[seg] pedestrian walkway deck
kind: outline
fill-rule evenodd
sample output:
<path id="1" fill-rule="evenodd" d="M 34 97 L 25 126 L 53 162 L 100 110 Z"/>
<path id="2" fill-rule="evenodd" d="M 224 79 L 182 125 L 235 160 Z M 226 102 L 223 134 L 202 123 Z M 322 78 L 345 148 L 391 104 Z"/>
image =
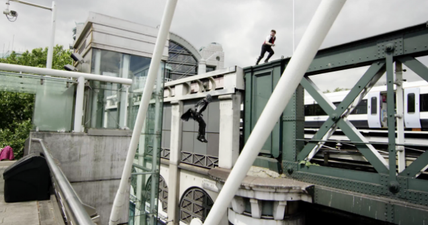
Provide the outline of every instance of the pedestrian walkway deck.
<path id="1" fill-rule="evenodd" d="M 51 195 L 51 199 L 42 201 L 31 201 L 25 202 L 7 203 L 5 202 L 3 193 L 1 193 L 0 198 L 0 225 L 19 225 L 23 224 L 28 225 L 60 225 L 64 224 L 61 213 L 57 204 L 55 195 Z"/>
<path id="2" fill-rule="evenodd" d="M 56 195 L 51 195 L 50 200 L 38 201 L 19 202 L 13 203 L 6 203 L 4 200 L 4 185 L 3 174 L 4 170 L 14 163 L 16 161 L 1 161 L 0 164 L 0 225 L 23 225 L 21 224 L 30 225 L 61 225 L 65 224 L 63 220 L 61 212 L 57 203 Z"/>

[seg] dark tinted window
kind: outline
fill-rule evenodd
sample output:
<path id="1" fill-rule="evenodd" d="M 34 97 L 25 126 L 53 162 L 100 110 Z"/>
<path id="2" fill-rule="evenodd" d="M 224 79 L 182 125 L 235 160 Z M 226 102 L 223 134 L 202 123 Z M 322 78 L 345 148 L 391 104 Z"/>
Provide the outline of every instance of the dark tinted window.
<path id="1" fill-rule="evenodd" d="M 324 115 L 327 115 L 325 111 L 317 104 L 313 104 L 311 105 L 305 105 L 305 116 Z"/>
<path id="2" fill-rule="evenodd" d="M 421 94 L 420 97 L 420 110 L 421 112 L 426 111 L 428 111 L 428 94 Z"/>
<path id="3" fill-rule="evenodd" d="M 377 97 L 373 97 L 369 100 L 371 100 L 371 114 L 377 114 L 377 107 L 378 109 L 377 104 L 378 104 Z"/>
<path id="4" fill-rule="evenodd" d="M 367 100 L 363 99 L 365 100 L 360 101 L 360 102 L 351 113 L 352 114 L 367 114 Z"/>
<path id="5" fill-rule="evenodd" d="M 410 113 L 414 113 L 415 111 L 415 94 L 413 93 L 409 93 L 407 96 L 407 112 Z"/>

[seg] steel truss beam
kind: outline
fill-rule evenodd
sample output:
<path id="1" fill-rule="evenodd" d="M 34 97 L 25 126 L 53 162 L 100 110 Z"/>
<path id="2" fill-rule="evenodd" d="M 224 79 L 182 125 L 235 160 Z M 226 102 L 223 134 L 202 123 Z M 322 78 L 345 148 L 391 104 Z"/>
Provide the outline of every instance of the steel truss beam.
<path id="1" fill-rule="evenodd" d="M 421 155 L 410 165 L 403 171 L 399 175 L 410 177 L 418 177 L 420 173 L 427 169 L 428 163 L 428 151 L 427 151 Z M 401 62 L 406 65 L 406 66 L 417 74 L 422 78 L 428 81 L 428 68 L 423 64 L 419 61 L 413 57 L 409 56 L 403 56 L 405 57 L 400 57 L 396 59 Z"/>
<path id="2" fill-rule="evenodd" d="M 397 174 L 396 167 L 397 150 L 395 134 L 396 130 L 395 123 L 396 118 L 394 105 L 394 78 L 393 67 L 394 61 L 404 64 L 422 78 L 428 81 L 428 68 L 414 57 L 428 55 L 428 30 L 426 24 L 420 25 L 327 49 L 320 51 L 315 58 L 306 76 L 333 71 L 364 66 L 371 63 L 371 67 L 357 83 L 339 106 L 335 107 L 320 94 L 308 78 L 302 80 L 301 84 L 314 98 L 330 117 L 313 137 L 317 140 L 323 140 L 337 124 L 351 141 L 355 141 L 359 150 L 373 166 L 378 173 L 372 173 L 325 167 L 312 168 L 297 166 L 300 160 L 307 159 L 308 155 L 316 148 L 316 141 L 308 144 L 299 152 L 296 162 L 284 162 L 292 176 L 300 180 L 317 184 L 341 189 L 346 191 L 329 190 L 329 192 L 341 199 L 348 199 L 358 193 L 368 194 L 372 196 L 385 196 L 389 201 L 380 200 L 376 198 L 367 198 L 366 204 L 384 212 L 384 219 L 364 211 L 357 212 L 348 204 L 336 207 L 331 204 L 331 207 L 394 223 L 425 221 L 428 203 L 428 194 L 427 181 L 415 178 L 428 167 L 428 152 L 423 153 L 401 173 Z M 365 94 L 360 88 L 367 88 L 366 92 L 380 77 L 386 71 L 387 84 L 388 150 L 389 158 L 387 162 L 376 154 L 376 150 L 365 144 L 357 144 L 365 141 L 359 139 L 361 135 L 355 128 L 344 116 L 356 98 Z M 331 199 L 322 198 L 326 192 L 314 191 L 315 203 L 323 205 L 328 205 Z M 324 186 L 316 186 L 315 189 L 322 190 Z M 402 207 L 411 204 L 415 204 L 414 207 Z M 342 200 L 336 200 L 337 205 Z M 294 167 L 297 171 L 293 171 Z"/>
<path id="3" fill-rule="evenodd" d="M 289 136 L 298 137 L 302 131 L 298 129 L 305 122 L 295 118 L 295 127 L 282 130 L 287 137 L 282 136 L 280 154 L 283 160 L 278 163 L 282 170 L 287 172 L 288 176 L 298 180 L 315 184 L 314 197 L 314 203 L 355 213 L 373 218 L 398 224 L 417 224 L 428 219 L 428 181 L 417 178 L 418 174 L 426 169 L 428 160 L 428 151 L 422 154 L 411 164 L 401 172 L 397 174 L 396 165 L 396 156 L 400 143 L 395 141 L 395 122 L 396 118 L 394 106 L 394 82 L 393 66 L 402 63 L 423 78 L 428 81 L 428 67 L 414 58 L 428 55 L 428 23 L 418 25 L 325 49 L 319 51 L 315 57 L 301 82 L 302 86 L 309 92 L 329 116 L 328 120 L 322 125 L 311 141 L 305 145 L 295 145 L 300 140 L 289 138 Z M 358 102 L 380 78 L 386 71 L 387 99 L 388 135 L 389 139 L 388 152 L 388 161 L 382 158 L 378 154 L 346 118 L 348 114 Z M 347 137 L 355 143 L 359 150 L 375 169 L 376 173 L 330 167 L 299 164 L 303 160 L 308 160 L 317 151 L 317 145 L 323 142 L 336 127 L 340 127 Z M 340 105 L 336 107 L 328 101 L 312 82 L 310 76 L 329 72 L 361 67 L 370 66 L 363 76 L 352 89 Z M 247 79 L 246 91 L 250 91 L 257 81 L 253 76 L 267 71 L 272 71 L 272 78 L 283 71 L 291 59 L 287 58 L 279 61 L 243 69 Z M 302 104 L 295 104 L 286 107 L 294 108 L 284 112 L 283 118 L 291 118 L 303 110 Z M 257 106 L 253 95 L 246 95 L 246 110 Z M 252 117 L 251 112 L 246 111 L 245 128 L 247 137 L 253 127 L 247 120 Z M 260 155 L 256 165 L 266 165 L 274 159 Z M 355 208 L 352 202 L 357 200 L 353 197 L 360 197 L 360 204 L 368 207 Z M 330 195 L 337 199 L 333 203 Z M 369 208 L 376 209 L 377 215 Z M 383 213 L 381 218 L 379 213 Z M 280 68 L 279 72 L 275 71 Z"/>
<path id="4" fill-rule="evenodd" d="M 346 112 L 350 113 L 349 109 L 356 98 L 363 94 L 359 99 L 363 97 L 380 78 L 385 70 L 385 63 L 379 61 L 372 64 L 372 65 L 351 90 L 341 103 L 339 104 L 337 108 L 325 97 L 323 95 L 313 83 L 306 78 L 302 79 L 301 84 L 312 96 L 329 116 L 328 120 L 325 121 L 313 138 L 317 140 L 326 140 L 325 135 L 337 125 L 341 128 L 343 132 L 347 135 L 352 142 L 367 142 L 364 137 L 343 115 Z M 368 144 L 364 145 L 360 144 L 355 144 L 360 151 L 379 173 L 387 173 L 388 169 L 388 165 L 383 158 L 372 145 Z M 316 147 L 317 143 L 308 143 L 299 154 L 297 160 L 308 160 L 308 154 Z"/>

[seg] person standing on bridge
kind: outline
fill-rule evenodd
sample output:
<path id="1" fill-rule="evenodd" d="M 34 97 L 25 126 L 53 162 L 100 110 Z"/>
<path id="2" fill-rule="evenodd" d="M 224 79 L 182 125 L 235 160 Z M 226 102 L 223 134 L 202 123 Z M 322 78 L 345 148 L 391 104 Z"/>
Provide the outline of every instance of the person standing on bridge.
<path id="1" fill-rule="evenodd" d="M 187 121 L 191 118 L 199 123 L 199 127 L 197 140 L 201 142 L 207 143 L 207 141 L 205 137 L 205 132 L 206 124 L 203 118 L 202 112 L 206 109 L 208 105 L 212 100 L 212 96 L 208 94 L 206 97 L 199 101 L 195 104 L 194 109 L 191 108 L 186 111 L 181 117 L 182 120 Z"/>
<path id="2" fill-rule="evenodd" d="M 269 54 L 265 61 L 265 63 L 267 63 L 274 53 L 272 47 L 275 46 L 276 35 L 276 31 L 272 29 L 270 35 L 267 36 L 261 48 L 261 53 L 259 57 L 256 62 L 256 65 L 258 65 L 260 61 L 264 56 L 266 52 L 269 52 Z"/>

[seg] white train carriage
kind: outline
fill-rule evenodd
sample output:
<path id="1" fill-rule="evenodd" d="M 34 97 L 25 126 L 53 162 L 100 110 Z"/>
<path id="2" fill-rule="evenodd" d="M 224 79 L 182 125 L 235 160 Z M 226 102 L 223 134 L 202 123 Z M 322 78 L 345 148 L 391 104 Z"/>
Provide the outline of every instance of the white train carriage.
<path id="1" fill-rule="evenodd" d="M 378 129 L 387 128 L 386 117 L 387 104 L 386 101 L 386 94 L 387 90 L 386 86 L 377 86 L 372 88 L 368 94 L 363 99 L 349 115 L 348 118 L 358 129 Z M 421 131 L 428 131 L 428 83 L 425 81 L 419 81 L 415 82 L 404 82 L 403 86 L 404 92 L 404 121 L 406 130 Z M 324 111 L 310 95 L 306 93 L 305 96 L 305 128 L 319 128 L 325 121 L 328 117 Z M 346 96 L 349 91 L 339 91 L 341 92 L 325 93 L 324 95 L 337 106 Z"/>

